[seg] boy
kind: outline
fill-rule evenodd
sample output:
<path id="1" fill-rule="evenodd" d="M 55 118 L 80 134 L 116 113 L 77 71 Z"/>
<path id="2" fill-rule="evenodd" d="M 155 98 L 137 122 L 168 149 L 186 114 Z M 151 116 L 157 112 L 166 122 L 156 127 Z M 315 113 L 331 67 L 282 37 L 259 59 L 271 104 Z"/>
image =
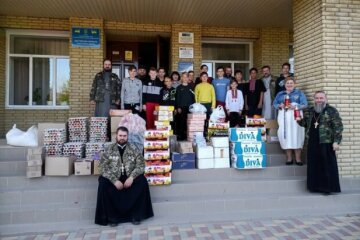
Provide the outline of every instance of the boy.
<path id="1" fill-rule="evenodd" d="M 225 107 L 225 103 L 226 93 L 228 89 L 229 91 L 230 80 L 224 77 L 224 69 L 221 65 L 220 67 L 218 67 L 216 72 L 217 76 L 217 78 L 212 81 L 213 86 L 214 86 L 216 97 L 216 106 L 220 105 L 224 107 Z"/>
<path id="2" fill-rule="evenodd" d="M 139 114 L 142 110 L 142 81 L 135 77 L 137 72 L 136 67 L 132 65 L 128 69 L 129 74 L 129 78 L 125 78 L 122 83 L 121 94 L 121 109 L 123 109 L 132 110 L 132 114 L 133 113 Z"/>
<path id="3" fill-rule="evenodd" d="M 189 112 L 189 106 L 193 104 L 195 101 L 194 97 L 194 93 L 190 86 L 189 84 L 188 86 L 188 74 L 184 71 L 181 76 L 182 84 L 180 85 L 176 88 L 176 93 L 175 106 L 177 113 L 177 117 L 176 121 L 178 140 L 185 140 L 187 135 L 186 136 L 187 126 L 187 115 Z"/>

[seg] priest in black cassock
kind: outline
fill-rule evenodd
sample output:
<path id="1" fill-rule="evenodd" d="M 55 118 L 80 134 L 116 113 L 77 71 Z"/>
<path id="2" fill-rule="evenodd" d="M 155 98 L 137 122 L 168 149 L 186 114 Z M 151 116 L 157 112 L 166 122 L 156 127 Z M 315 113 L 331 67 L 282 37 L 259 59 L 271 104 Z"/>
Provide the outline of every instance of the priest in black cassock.
<path id="1" fill-rule="evenodd" d="M 154 216 L 153 212 L 148 183 L 144 175 L 144 159 L 141 152 L 133 145 L 127 142 L 128 138 L 128 129 L 124 127 L 118 127 L 116 134 L 116 143 L 111 144 L 105 151 L 102 156 L 100 161 L 99 168 L 100 173 L 98 191 L 95 220 L 95 224 L 104 225 L 116 226 L 120 223 L 131 222 L 135 225 L 140 224 L 140 221 Z"/>
<path id="2" fill-rule="evenodd" d="M 306 133 L 308 140 L 307 167 L 307 187 L 310 192 L 318 192 L 326 194 L 341 192 L 339 180 L 338 168 L 337 164 L 336 153 L 339 149 L 340 142 L 341 144 L 343 127 L 342 120 L 336 108 L 333 107 L 327 104 L 327 98 L 324 91 L 317 91 L 314 96 L 314 107 L 309 108 L 304 114 L 304 118 L 297 122 L 302 126 L 306 128 Z"/>

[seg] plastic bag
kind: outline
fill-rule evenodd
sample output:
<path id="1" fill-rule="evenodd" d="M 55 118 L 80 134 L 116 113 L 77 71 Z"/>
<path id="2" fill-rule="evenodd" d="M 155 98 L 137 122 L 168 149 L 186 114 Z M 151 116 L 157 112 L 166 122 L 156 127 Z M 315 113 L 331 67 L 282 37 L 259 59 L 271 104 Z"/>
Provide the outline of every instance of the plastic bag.
<path id="1" fill-rule="evenodd" d="M 195 103 L 189 106 L 189 112 L 194 113 L 206 113 L 207 109 L 201 104 L 199 103 Z"/>
<path id="2" fill-rule="evenodd" d="M 218 107 L 213 110 L 211 115 L 210 116 L 210 122 L 225 122 L 226 116 L 225 112 L 222 106 L 220 104 Z"/>
<path id="3" fill-rule="evenodd" d="M 137 114 L 134 114 L 130 113 L 125 116 L 124 116 L 122 120 L 120 121 L 119 126 L 123 126 L 127 128 L 129 130 L 129 134 L 130 133 L 136 134 L 139 133 L 143 135 L 146 129 L 146 123 L 144 119 L 142 118 Z"/>
<path id="4" fill-rule="evenodd" d="M 31 127 L 25 132 L 17 128 L 16 129 L 16 124 L 14 124 L 12 129 L 7 132 L 6 135 L 7 144 L 14 146 L 34 147 L 38 146 L 38 131 L 36 126 Z"/>

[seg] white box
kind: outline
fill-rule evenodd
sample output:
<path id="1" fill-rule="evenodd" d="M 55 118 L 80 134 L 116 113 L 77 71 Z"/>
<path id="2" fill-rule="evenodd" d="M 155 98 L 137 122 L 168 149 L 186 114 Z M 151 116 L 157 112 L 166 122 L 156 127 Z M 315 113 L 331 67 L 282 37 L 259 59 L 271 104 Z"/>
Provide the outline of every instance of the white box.
<path id="1" fill-rule="evenodd" d="M 31 166 L 29 167 L 28 165 L 26 173 L 27 178 L 31 178 L 40 177 L 42 176 L 42 166 Z"/>
<path id="2" fill-rule="evenodd" d="M 92 161 L 84 161 L 80 160 L 82 161 L 75 161 L 74 166 L 75 171 L 75 175 L 91 175 L 92 171 Z"/>
<path id="3" fill-rule="evenodd" d="M 41 166 L 43 165 L 43 161 L 42 159 L 39 159 L 35 160 L 29 160 L 27 161 L 27 165 L 28 167 L 37 166 Z"/>
<path id="4" fill-rule="evenodd" d="M 211 138 L 212 144 L 212 146 L 216 148 L 220 148 L 227 147 L 228 149 L 229 145 L 229 138 L 227 137 L 213 137 Z"/>
<path id="5" fill-rule="evenodd" d="M 230 168 L 230 161 L 229 157 L 225 158 L 215 158 L 214 161 L 214 168 Z"/>
<path id="6" fill-rule="evenodd" d="M 225 148 L 214 148 L 214 158 L 229 158 L 229 148 L 227 147 L 223 147 Z"/>
<path id="7" fill-rule="evenodd" d="M 204 147 L 197 146 L 196 149 L 196 156 L 198 159 L 207 158 L 213 158 L 214 156 L 214 151 L 212 146 L 202 146 Z"/>
<path id="8" fill-rule="evenodd" d="M 214 158 L 202 158 L 200 159 L 196 159 L 196 165 L 198 169 L 209 169 L 214 168 Z"/>
<path id="9" fill-rule="evenodd" d="M 67 156 L 69 157 L 61 156 L 47 156 L 45 160 L 45 175 L 48 176 L 68 176 L 74 173 L 74 162 L 77 158 L 74 156 Z"/>

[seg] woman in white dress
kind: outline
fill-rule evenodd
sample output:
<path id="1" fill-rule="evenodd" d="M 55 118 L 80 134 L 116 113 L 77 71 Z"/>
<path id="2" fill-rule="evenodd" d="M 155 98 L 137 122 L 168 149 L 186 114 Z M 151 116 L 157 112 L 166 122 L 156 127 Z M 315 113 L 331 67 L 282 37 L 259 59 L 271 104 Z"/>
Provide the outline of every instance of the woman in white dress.
<path id="1" fill-rule="evenodd" d="M 285 90 L 278 93 L 273 103 L 274 108 L 279 110 L 278 113 L 278 126 L 279 124 L 278 135 L 279 141 L 282 149 L 286 150 L 286 154 L 287 158 L 286 164 L 289 165 L 293 164 L 292 151 L 296 152 L 295 153 L 295 163 L 300 166 L 303 165 L 301 158 L 301 151 L 304 143 L 305 133 L 305 129 L 299 126 L 296 121 L 294 116 L 294 112 L 296 108 L 300 111 L 302 117 L 302 110 L 306 108 L 308 104 L 305 94 L 301 91 L 295 87 L 295 80 L 289 77 L 285 81 Z M 287 97 L 288 96 L 289 101 L 287 107 L 285 101 Z"/>

